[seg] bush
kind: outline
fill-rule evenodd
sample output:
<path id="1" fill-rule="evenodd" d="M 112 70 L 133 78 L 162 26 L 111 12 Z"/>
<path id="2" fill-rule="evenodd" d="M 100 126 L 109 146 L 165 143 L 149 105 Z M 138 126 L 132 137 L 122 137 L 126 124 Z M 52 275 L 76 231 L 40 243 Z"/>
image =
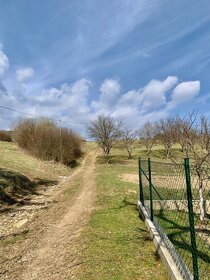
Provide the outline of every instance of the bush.
<path id="1" fill-rule="evenodd" d="M 57 126 L 54 122 L 48 119 L 39 119 L 37 120 L 28 119 L 19 121 L 15 127 L 13 134 L 13 140 L 22 148 L 28 151 L 33 155 L 43 160 L 53 161 L 62 163 L 69 166 L 75 164 L 75 160 L 80 157 L 82 153 L 81 149 L 82 141 L 80 137 L 76 133 L 69 129 Z"/>
<path id="2" fill-rule="evenodd" d="M 12 138 L 10 132 L 4 131 L 0 131 L 0 141 L 11 142 L 12 140 Z"/>

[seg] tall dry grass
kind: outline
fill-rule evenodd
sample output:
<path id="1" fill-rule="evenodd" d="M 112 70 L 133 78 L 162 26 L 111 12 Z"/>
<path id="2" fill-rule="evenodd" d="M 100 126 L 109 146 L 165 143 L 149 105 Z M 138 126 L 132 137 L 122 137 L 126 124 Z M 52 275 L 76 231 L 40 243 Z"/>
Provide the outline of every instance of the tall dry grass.
<path id="1" fill-rule="evenodd" d="M 80 157 L 82 153 L 81 147 L 82 141 L 79 135 L 78 135 L 70 129 L 57 126 L 54 122 L 49 119 L 43 118 L 45 119 L 37 119 L 39 120 L 30 119 L 20 120 L 16 125 L 14 129 L 13 136 L 13 140 L 22 148 L 28 151 L 33 155 L 40 159 L 45 160 L 59 162 L 64 164 L 70 166 L 74 164 L 76 159 Z"/>

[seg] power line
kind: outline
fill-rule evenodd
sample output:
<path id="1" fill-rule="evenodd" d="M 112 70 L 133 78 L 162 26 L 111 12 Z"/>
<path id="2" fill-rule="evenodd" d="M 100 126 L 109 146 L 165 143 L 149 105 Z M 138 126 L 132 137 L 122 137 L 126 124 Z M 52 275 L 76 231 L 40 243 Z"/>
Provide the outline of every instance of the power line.
<path id="1" fill-rule="evenodd" d="M 0 108 L 1 108 L 15 112 L 21 114 L 32 117 L 37 118 L 43 118 L 48 116 L 43 116 L 31 114 L 17 110 L 15 110 L 15 109 L 4 106 L 1 106 L 0 104 Z M 91 123 L 89 122 L 78 122 L 68 121 L 64 121 L 60 119 L 49 118 L 52 119 L 55 121 L 71 125 L 73 124 L 74 126 L 74 124 L 77 125 L 87 125 Z M 138 128 L 133 127 L 133 129 L 139 129 L 139 126 Z"/>
<path id="2" fill-rule="evenodd" d="M 0 105 L 0 109 L 1 108 L 15 112 L 21 114 L 26 115 L 32 117 L 38 118 L 42 118 L 46 116 L 41 116 L 35 115 L 20 111 L 16 110 L 15 109 L 3 106 Z M 58 119 L 53 119 L 56 121 L 68 124 L 77 124 L 86 125 L 90 123 L 77 122 L 69 121 L 65 121 Z"/>

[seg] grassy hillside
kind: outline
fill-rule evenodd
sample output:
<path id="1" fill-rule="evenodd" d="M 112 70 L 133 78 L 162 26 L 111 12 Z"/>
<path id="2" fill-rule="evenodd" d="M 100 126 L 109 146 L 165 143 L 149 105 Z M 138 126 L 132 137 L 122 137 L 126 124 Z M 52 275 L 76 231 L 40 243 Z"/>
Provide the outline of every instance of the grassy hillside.
<path id="1" fill-rule="evenodd" d="M 41 185 L 45 185 L 46 186 L 56 184 L 62 176 L 67 176 L 71 173 L 71 169 L 65 166 L 60 164 L 56 164 L 52 162 L 45 162 L 37 159 L 29 155 L 13 143 L 1 142 L 0 140 L 0 203 L 14 203 L 18 198 L 18 200 L 22 198 L 28 194 L 35 192 L 36 188 Z"/>

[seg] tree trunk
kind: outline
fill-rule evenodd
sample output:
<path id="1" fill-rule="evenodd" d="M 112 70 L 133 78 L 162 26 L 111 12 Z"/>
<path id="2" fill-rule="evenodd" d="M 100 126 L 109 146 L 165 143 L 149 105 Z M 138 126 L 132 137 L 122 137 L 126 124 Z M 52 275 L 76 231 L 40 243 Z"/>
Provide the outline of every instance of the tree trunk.
<path id="1" fill-rule="evenodd" d="M 205 205 L 204 196 L 203 192 L 204 192 L 203 186 L 203 182 L 201 181 L 199 184 L 199 200 L 200 216 L 200 221 L 203 222 L 205 217 Z"/>
<path id="2" fill-rule="evenodd" d="M 166 152 L 166 157 L 169 158 L 170 154 L 170 149 L 167 145 L 165 148 Z"/>
<path id="3" fill-rule="evenodd" d="M 131 149 L 127 148 L 128 155 L 128 159 L 132 159 Z"/>

